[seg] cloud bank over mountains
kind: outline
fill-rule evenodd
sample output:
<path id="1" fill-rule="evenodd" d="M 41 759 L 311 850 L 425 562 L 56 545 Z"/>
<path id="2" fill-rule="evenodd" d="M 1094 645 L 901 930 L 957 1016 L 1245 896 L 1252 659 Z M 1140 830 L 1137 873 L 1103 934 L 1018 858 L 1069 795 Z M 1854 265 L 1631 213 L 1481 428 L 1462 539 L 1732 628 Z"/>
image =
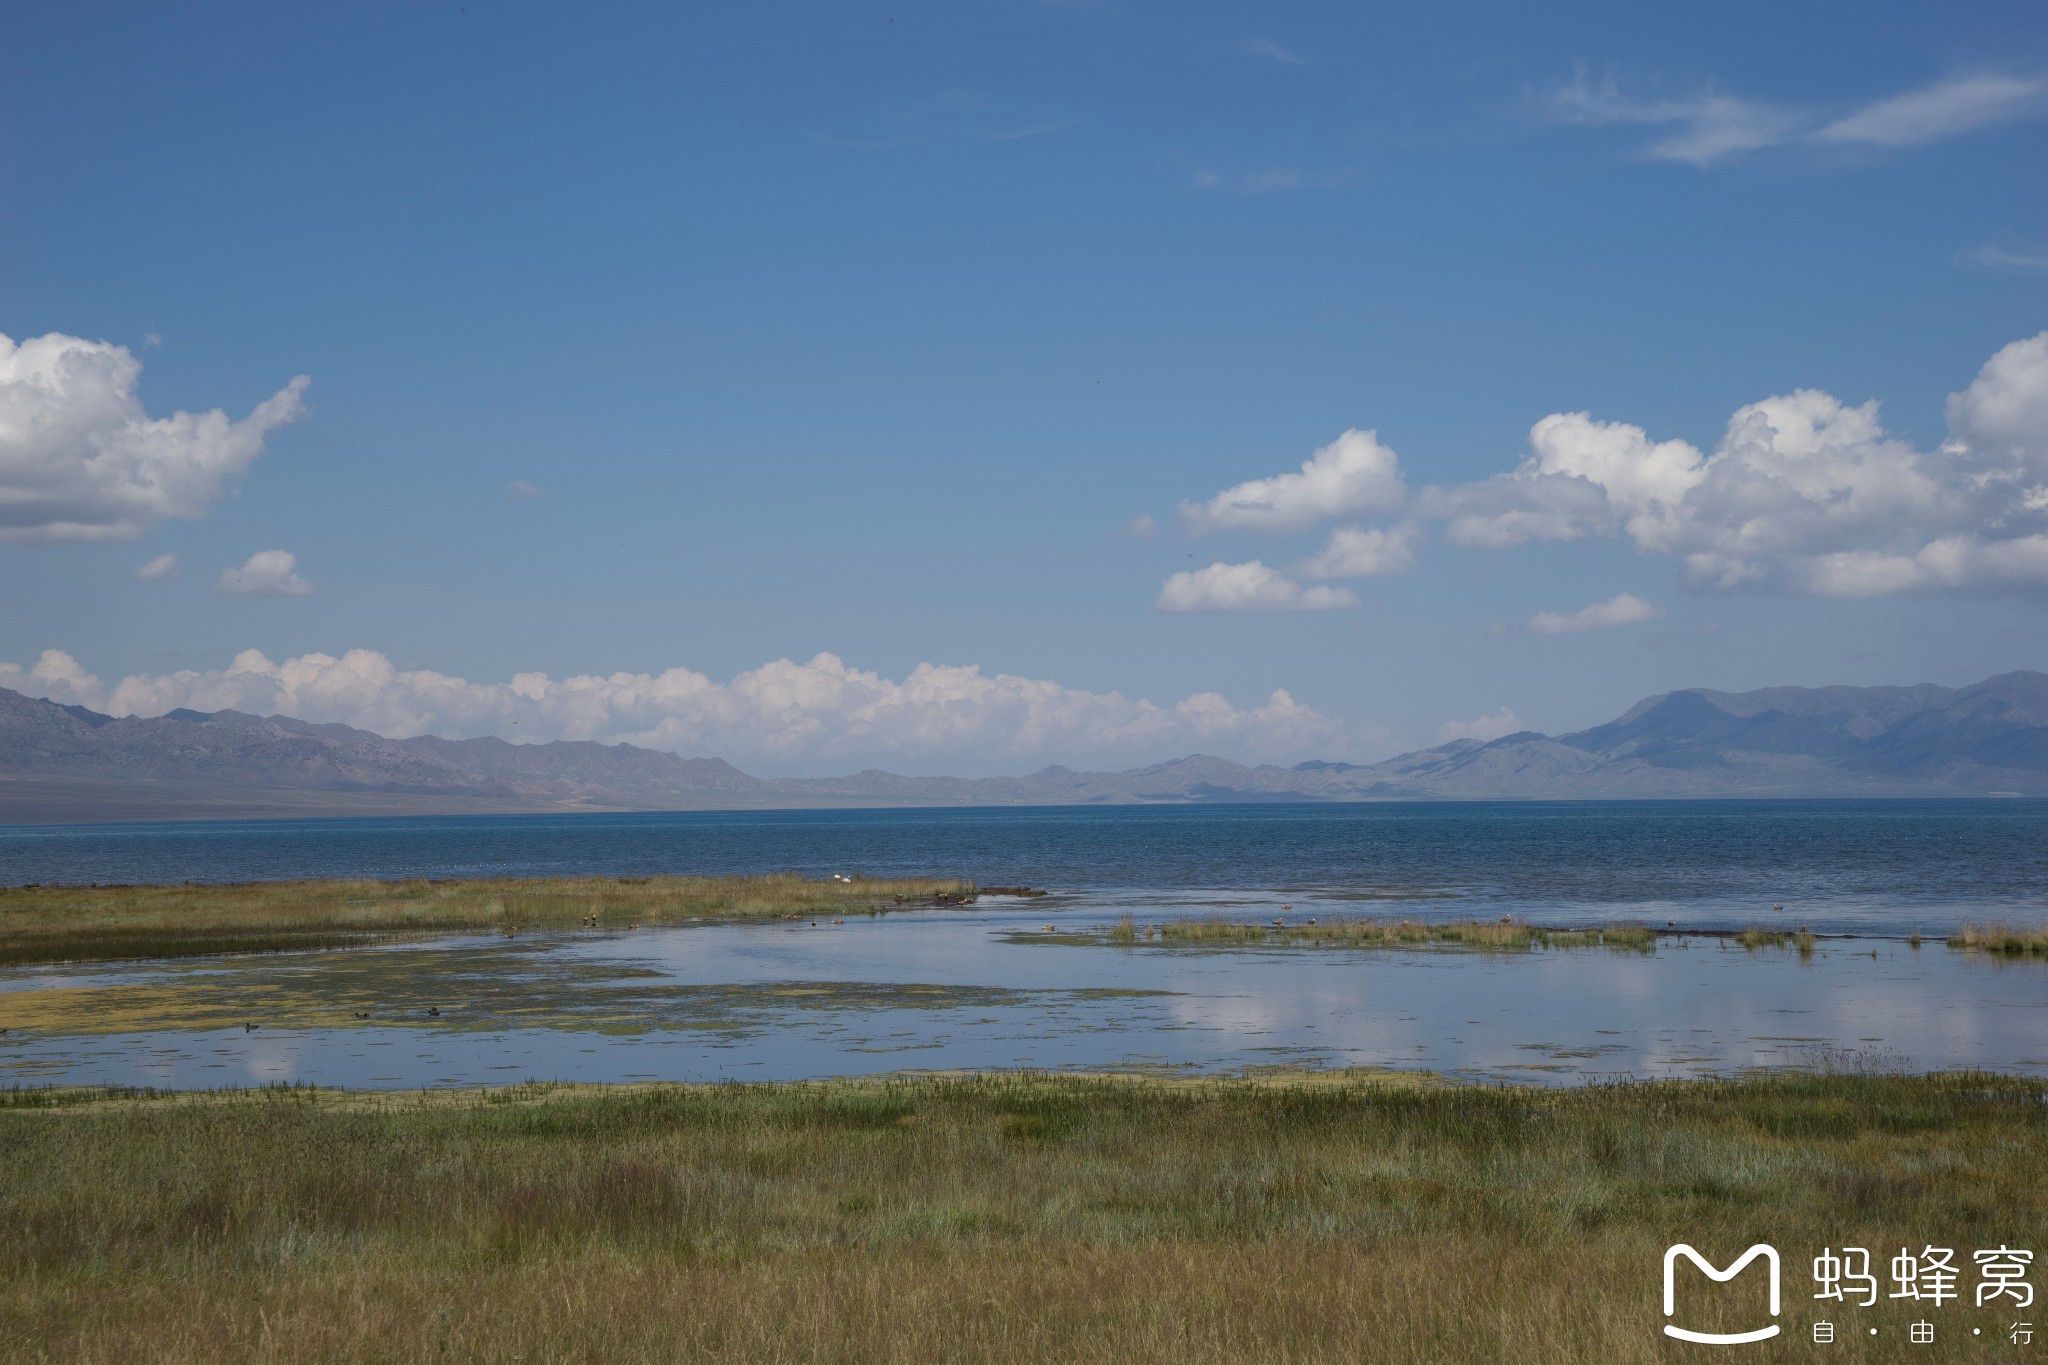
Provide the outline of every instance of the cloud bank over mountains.
<path id="1" fill-rule="evenodd" d="M 1534 542 L 1627 539 L 1644 555 L 1671 559 L 1686 585 L 1709 591 L 1744 589 L 1820 598 L 1873 597 L 1920 591 L 2048 595 L 2048 331 L 2002 347 L 1947 405 L 1948 438 L 1928 451 L 1885 431 L 1876 399 L 1853 406 L 1819 390 L 1799 389 L 1738 408 L 1711 453 L 1680 439 L 1656 439 L 1642 427 L 1578 412 L 1547 415 L 1530 428 L 1529 453 L 1515 468 L 1473 483 L 1426 487 L 1409 496 L 1396 454 L 1369 432 L 1350 430 L 1294 473 L 1249 481 L 1181 509 L 1182 526 L 1199 535 L 1222 529 L 1279 534 L 1370 512 L 1403 516 L 1395 526 L 1339 526 L 1324 551 L 1282 573 L 1257 560 L 1173 575 L 1157 604 L 1166 611 L 1296 609 L 1308 604 L 1299 578 L 1330 580 L 1403 572 L 1414 565 L 1420 520 L 1439 522 L 1455 547 L 1499 551 Z M 1630 596 L 1612 613 L 1531 625 L 1552 634 L 1649 618 L 1649 604 Z"/>
<path id="2" fill-rule="evenodd" d="M 63 651 L 48 650 L 30 667 L 0 662 L 0 687 L 116 715 L 156 716 L 180 708 L 286 715 L 317 723 L 341 723 L 391 736 L 502 737 L 522 741 L 588 738 L 686 754 L 709 753 L 769 766 L 872 760 L 966 763 L 1130 757 L 1138 760 L 1215 747 L 1273 759 L 1383 751 L 1383 739 L 1359 735 L 1280 690 L 1249 710 L 1207 691 L 1168 705 L 964 666 L 921 664 L 899 681 L 852 667 L 823 652 L 803 664 L 782 658 L 721 683 L 690 669 L 553 678 L 534 671 L 497 684 L 397 666 L 380 652 L 310 653 L 276 663 L 256 649 L 243 652 L 227 669 L 132 675 L 108 685 Z"/>
<path id="3" fill-rule="evenodd" d="M 151 418 L 136 393 L 142 363 L 125 347 L 52 333 L 18 342 L 0 334 L 0 541 L 82 541 L 128 539 L 163 519 L 199 517 L 261 453 L 266 435 L 303 415 L 307 376 L 300 375 L 238 422 L 219 409 Z"/>

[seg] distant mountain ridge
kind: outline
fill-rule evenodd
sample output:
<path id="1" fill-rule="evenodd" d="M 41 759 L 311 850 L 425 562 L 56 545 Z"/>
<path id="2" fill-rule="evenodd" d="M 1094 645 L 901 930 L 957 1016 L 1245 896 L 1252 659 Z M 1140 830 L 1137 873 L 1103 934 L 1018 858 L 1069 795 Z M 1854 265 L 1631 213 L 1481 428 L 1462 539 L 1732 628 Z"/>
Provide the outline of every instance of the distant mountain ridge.
<path id="1" fill-rule="evenodd" d="M 1690 688 L 1647 698 L 1610 723 L 1557 737 L 1525 731 L 1490 741 L 1460 740 L 1368 765 L 1321 761 L 1254 767 L 1203 754 L 1120 772 L 1086 772 L 1055 765 L 1015 778 L 908 777 L 872 769 L 839 778 L 756 778 L 717 758 L 688 758 L 629 745 L 574 741 L 517 745 L 498 738 L 394 740 L 348 726 L 229 711 L 117 718 L 0 689 L 0 820 L 23 821 L 235 813 L 332 814 L 392 811 L 769 808 L 808 806 L 1784 796 L 2048 795 L 2048 674 L 2022 670 L 1966 687 L 1775 687 L 1740 694 Z"/>

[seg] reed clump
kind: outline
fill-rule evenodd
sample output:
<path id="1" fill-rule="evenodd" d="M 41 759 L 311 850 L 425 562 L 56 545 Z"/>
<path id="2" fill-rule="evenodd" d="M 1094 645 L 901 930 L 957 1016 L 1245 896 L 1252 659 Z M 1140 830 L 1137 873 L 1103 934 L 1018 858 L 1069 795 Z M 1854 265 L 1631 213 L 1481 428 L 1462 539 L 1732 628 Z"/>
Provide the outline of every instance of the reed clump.
<path id="1" fill-rule="evenodd" d="M 817 880 L 791 873 L 748 877 L 609 877 L 345 880 L 155 886 L 40 886 L 0 888 L 0 965 L 36 961 L 105 959 L 334 946 L 372 937 L 409 932 L 483 932 L 580 925 L 615 929 L 689 919 L 741 919 L 812 914 L 879 913 L 902 900 L 931 900 L 942 895 L 970 902 L 977 893 L 972 882 L 936 879 Z"/>
<path id="2" fill-rule="evenodd" d="M 1258 1083 L 1035 1076 L 936 1078 L 782 1086 L 547 1087 L 382 1096 L 306 1090 L 173 1094 L 13 1091 L 0 1105 L 0 1355 L 32 1360 L 307 1361 L 380 1359 L 1085 1362 L 1648 1362 L 1669 1360 L 1657 1292 L 1659 1257 L 1676 1232 L 1721 1260 L 1760 1240 L 1779 1247 L 1789 1267 L 1829 1246 L 1895 1246 L 1908 1235 L 1962 1248 L 2009 1244 L 2048 1223 L 2048 1086 L 1995 1075 L 1908 1076 L 1856 1072 L 1546 1090 L 1420 1084 L 1334 1074 Z M 1881 1302 L 1856 1320 L 1883 1329 L 1858 1360 L 1915 1360 L 1904 1331 L 1921 1306 Z M 1784 1331 L 1796 1341 L 1830 1308 L 1788 1293 Z"/>
<path id="3" fill-rule="evenodd" d="M 1294 921 L 1268 924 L 1234 922 L 1218 918 L 1169 922 L 1158 927 L 1158 936 L 1163 942 L 1202 945 L 1281 945 L 1375 947 L 1457 946 L 1495 952 L 1516 952 L 1601 947 L 1617 951 L 1646 952 L 1654 950 L 1657 935 L 1640 924 L 1629 923 L 1586 929 L 1542 928 L 1520 920 L 1431 922 L 1412 919 L 1351 918 L 1339 917 L 1310 923 Z"/>
<path id="4" fill-rule="evenodd" d="M 1966 923 L 1957 934 L 1946 940 L 1951 948 L 2017 957 L 2048 957 L 2048 924 L 2027 928 L 2004 922 L 1978 924 Z"/>

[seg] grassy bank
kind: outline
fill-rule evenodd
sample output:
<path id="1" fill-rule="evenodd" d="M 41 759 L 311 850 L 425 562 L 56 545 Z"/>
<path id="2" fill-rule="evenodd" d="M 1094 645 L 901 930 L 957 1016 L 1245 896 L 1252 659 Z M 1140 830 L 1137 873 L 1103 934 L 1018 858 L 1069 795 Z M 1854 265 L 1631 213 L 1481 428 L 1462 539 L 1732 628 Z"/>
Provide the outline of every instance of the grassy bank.
<path id="1" fill-rule="evenodd" d="M 488 932 L 578 925 L 593 916 L 598 927 L 617 928 L 698 918 L 731 919 L 872 912 L 905 903 L 972 898 L 974 886 L 954 880 L 904 879 L 844 882 L 783 875 L 752 877 L 334 880 L 216 885 L 0 888 L 0 965 L 38 961 L 107 959 L 334 946 L 371 937 L 413 932 Z"/>
<path id="2" fill-rule="evenodd" d="M 1583 930 L 1547 929 L 1516 920 L 1430 922 L 1361 917 L 1279 921 L 1268 924 L 1235 922 L 1219 918 L 1143 924 L 1126 914 L 1111 927 L 1106 941 L 1122 944 L 1153 943 L 1232 946 L 1286 945 L 1372 947 L 1409 947 L 1447 945 L 1506 952 L 1593 947 L 1635 952 L 1649 951 L 1655 947 L 1656 935 L 1640 924 L 1623 924 Z"/>
<path id="3" fill-rule="evenodd" d="M 1628 1362 L 1676 1359 L 1689 1349 L 1658 1337 L 1659 1256 L 1683 1239 L 1722 1259 L 1760 1239 L 1786 1253 L 1786 1334 L 1797 1343 L 1815 1314 L 1804 1266 L 1822 1245 L 2031 1245 L 2048 1221 L 2048 1091 L 2003 1077 L 1809 1076 L 1548 1091 L 1478 1089 L 1338 1076 L 1275 1084 L 1008 1077 L 769 1087 L 515 1090 L 384 1097 L 301 1091 L 136 1097 L 17 1092 L 0 1109 L 0 1357 L 33 1360 L 475 1360 Z M 1918 1310 L 1886 1302 L 1833 1315 L 1886 1329 L 1856 1359 L 1918 1359 L 1903 1330 Z M 1980 1326 L 1974 1309 L 1951 1304 L 1943 1322 Z M 1738 1306 L 1705 1298 L 1698 1326 Z"/>

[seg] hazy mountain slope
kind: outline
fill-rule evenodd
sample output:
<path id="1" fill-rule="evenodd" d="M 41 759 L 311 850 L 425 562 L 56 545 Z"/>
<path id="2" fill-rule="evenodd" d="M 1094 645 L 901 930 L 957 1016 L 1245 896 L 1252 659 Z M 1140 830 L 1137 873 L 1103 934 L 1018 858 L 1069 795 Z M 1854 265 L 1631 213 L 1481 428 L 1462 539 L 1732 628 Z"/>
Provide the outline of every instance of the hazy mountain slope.
<path id="1" fill-rule="evenodd" d="M 1411 799 L 2048 794 L 2048 674 L 2017 671 L 1968 687 L 1776 687 L 1744 693 L 1684 690 L 1645 699 L 1612 722 L 1555 738 L 1528 731 L 1485 742 L 1460 740 L 1368 765 L 1314 761 L 1283 768 L 1198 755 L 1113 773 L 1050 766 L 1017 778 L 910 777 L 872 769 L 836 778 L 758 779 L 717 758 L 688 758 L 629 745 L 571 741 L 519 745 L 500 738 L 393 740 L 353 727 L 228 712 L 116 718 L 0 690 L 0 819 L 26 820 L 263 811 L 267 791 L 279 814 L 399 810 L 746 808 L 818 805 L 1033 804 Z"/>

